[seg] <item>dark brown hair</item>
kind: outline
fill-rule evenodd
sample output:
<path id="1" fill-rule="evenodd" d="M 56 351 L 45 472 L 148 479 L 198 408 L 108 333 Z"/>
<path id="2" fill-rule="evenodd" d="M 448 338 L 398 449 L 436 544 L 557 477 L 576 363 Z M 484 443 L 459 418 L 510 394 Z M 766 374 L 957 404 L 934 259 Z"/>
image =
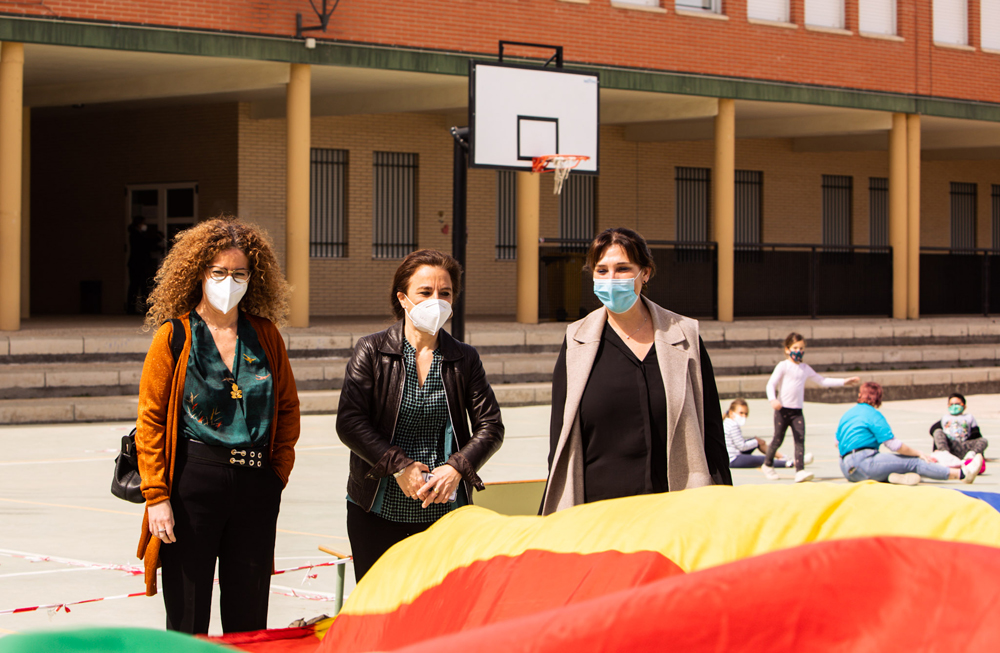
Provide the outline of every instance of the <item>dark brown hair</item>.
<path id="1" fill-rule="evenodd" d="M 883 389 L 880 384 L 873 382 L 866 382 L 859 387 L 858 403 L 865 403 L 877 408 L 882 404 Z"/>
<path id="2" fill-rule="evenodd" d="M 741 398 L 737 398 L 732 401 L 728 409 L 724 415 L 724 417 L 728 417 L 734 412 L 737 407 L 741 406 L 747 408 L 749 414 L 749 408 L 747 402 Z"/>
<path id="3" fill-rule="evenodd" d="M 390 301 L 394 317 L 398 320 L 403 318 L 405 312 L 397 297 L 397 292 L 407 293 L 410 280 L 414 273 L 422 266 L 429 266 L 441 268 L 448 272 L 452 282 L 452 300 L 457 299 L 461 291 L 462 268 L 456 259 L 449 255 L 436 250 L 422 249 L 411 253 L 401 262 L 394 275 Z"/>
<path id="4" fill-rule="evenodd" d="M 649 280 L 655 275 L 656 266 L 651 253 L 645 240 L 641 235 L 631 229 L 618 227 L 607 229 L 599 234 L 592 242 L 587 254 L 585 270 L 593 272 L 609 247 L 616 244 L 621 247 L 631 263 L 638 265 L 642 268 L 649 270 Z"/>
<path id="5" fill-rule="evenodd" d="M 805 340 L 804 336 L 796 332 L 791 332 L 786 338 L 783 345 L 785 349 L 789 349 L 794 344 L 798 342 L 804 342 Z"/>

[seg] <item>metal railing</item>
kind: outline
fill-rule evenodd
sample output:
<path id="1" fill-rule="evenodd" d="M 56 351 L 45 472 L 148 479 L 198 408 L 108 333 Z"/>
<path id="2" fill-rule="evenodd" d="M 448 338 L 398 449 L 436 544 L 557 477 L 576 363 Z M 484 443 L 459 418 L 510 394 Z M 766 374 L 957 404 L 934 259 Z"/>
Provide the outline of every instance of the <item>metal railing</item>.
<path id="1" fill-rule="evenodd" d="M 920 247 L 920 314 L 977 314 L 988 315 L 992 312 L 1000 312 L 1000 249 L 975 248 L 965 249 L 940 247 Z"/>
<path id="2" fill-rule="evenodd" d="M 657 267 L 657 273 L 647 286 L 647 295 L 654 302 L 672 311 L 688 316 L 715 319 L 717 312 L 717 269 L 716 242 L 647 241 Z M 579 319 L 600 306 L 600 302 L 593 293 L 592 274 L 584 270 L 586 256 L 591 240 L 540 238 L 539 295 L 539 319 L 561 321 Z"/>
<path id="3" fill-rule="evenodd" d="M 793 316 L 891 315 L 892 307 L 892 251 L 890 247 L 856 246 L 830 246 L 811 244 L 766 243 L 762 244 L 736 244 L 735 249 L 735 287 L 734 314 L 739 317 Z"/>

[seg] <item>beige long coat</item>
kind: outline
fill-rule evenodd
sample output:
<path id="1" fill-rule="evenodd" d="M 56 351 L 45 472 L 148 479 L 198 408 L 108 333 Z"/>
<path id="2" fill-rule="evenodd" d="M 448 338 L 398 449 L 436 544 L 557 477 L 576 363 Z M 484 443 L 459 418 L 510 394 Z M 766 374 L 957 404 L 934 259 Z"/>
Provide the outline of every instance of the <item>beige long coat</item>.
<path id="1" fill-rule="evenodd" d="M 699 345 L 699 329 L 697 321 L 671 312 L 642 297 L 650 313 L 654 331 L 654 345 L 667 399 L 667 450 L 668 484 L 672 491 L 711 485 L 713 481 L 705 454 L 703 389 Z M 579 406 L 597 354 L 607 317 L 607 310 L 603 307 L 567 327 L 566 344 L 567 390 L 561 431 L 554 453 L 542 505 L 542 514 L 547 515 L 584 502 L 583 473 L 583 444 L 579 419 Z"/>

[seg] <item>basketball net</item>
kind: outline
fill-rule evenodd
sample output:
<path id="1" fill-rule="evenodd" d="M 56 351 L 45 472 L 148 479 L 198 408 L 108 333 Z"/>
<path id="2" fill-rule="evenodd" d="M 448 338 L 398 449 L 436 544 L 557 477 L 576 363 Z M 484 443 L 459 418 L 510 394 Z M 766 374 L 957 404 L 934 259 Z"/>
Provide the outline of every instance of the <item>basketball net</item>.
<path id="1" fill-rule="evenodd" d="M 590 158 L 590 157 L 582 155 L 555 155 L 545 155 L 532 158 L 532 171 L 537 173 L 554 172 L 554 194 L 561 194 L 563 183 L 568 176 L 571 170 Z"/>

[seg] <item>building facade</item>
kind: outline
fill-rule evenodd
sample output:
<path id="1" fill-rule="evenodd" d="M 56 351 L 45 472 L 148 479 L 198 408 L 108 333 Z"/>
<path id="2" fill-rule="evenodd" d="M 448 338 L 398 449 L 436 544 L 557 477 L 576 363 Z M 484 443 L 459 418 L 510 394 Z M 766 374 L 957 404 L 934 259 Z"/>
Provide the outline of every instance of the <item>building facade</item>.
<path id="1" fill-rule="evenodd" d="M 1000 0 L 509 0 L 339 1 L 325 31 L 297 32 L 297 13 L 307 28 L 321 21 L 307 0 L 256 2 L 48 0 L 0 3 L 0 329 L 17 328 L 22 315 L 125 312 L 128 283 L 128 223 L 138 214 L 169 236 L 196 220 L 231 212 L 268 228 L 296 292 L 292 323 L 304 326 L 310 316 L 388 315 L 390 278 L 402 255 L 416 247 L 452 248 L 452 141 L 449 128 L 468 124 L 468 60 L 495 60 L 499 40 L 561 45 L 568 69 L 596 72 L 601 79 L 599 177 L 572 176 L 561 196 L 552 195 L 545 179 L 537 201 L 540 244 L 518 240 L 518 196 L 531 181 L 524 173 L 469 170 L 466 310 L 470 315 L 567 320 L 594 305 L 580 270 L 579 242 L 610 226 L 634 227 L 653 242 L 660 273 L 650 289 L 668 307 L 700 317 L 783 315 L 893 315 L 991 312 L 1000 305 L 1000 182 Z M 511 48 L 518 61 L 543 65 L 546 50 Z M 537 278 L 518 273 L 517 257 L 539 258 Z M 518 309 L 527 292 L 538 294 L 536 314 Z"/>

